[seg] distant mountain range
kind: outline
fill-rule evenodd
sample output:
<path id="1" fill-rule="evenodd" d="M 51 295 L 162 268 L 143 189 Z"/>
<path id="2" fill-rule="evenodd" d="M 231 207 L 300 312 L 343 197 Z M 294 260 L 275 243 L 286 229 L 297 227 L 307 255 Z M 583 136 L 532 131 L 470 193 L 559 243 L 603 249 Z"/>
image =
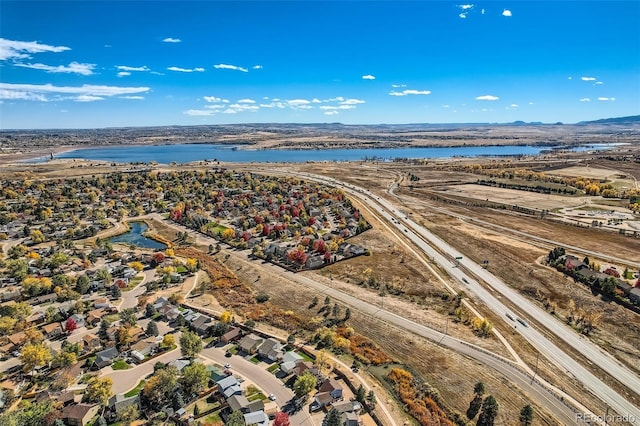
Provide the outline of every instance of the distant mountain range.
<path id="1" fill-rule="evenodd" d="M 640 115 L 634 115 L 636 116 L 631 116 L 611 118 L 602 119 L 590 121 L 584 121 L 576 124 L 629 124 L 640 123 Z"/>

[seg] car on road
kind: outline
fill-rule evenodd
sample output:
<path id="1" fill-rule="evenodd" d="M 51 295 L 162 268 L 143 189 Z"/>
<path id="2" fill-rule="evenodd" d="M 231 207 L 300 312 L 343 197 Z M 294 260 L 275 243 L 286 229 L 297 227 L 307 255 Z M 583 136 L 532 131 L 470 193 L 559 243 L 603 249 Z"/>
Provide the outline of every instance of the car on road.
<path id="1" fill-rule="evenodd" d="M 526 327 L 528 327 L 528 323 L 524 320 L 520 318 L 517 318 L 517 321 L 521 324 Z"/>
<path id="2" fill-rule="evenodd" d="M 269 400 L 274 401 L 276 400 L 276 396 L 272 393 L 268 395 Z"/>
<path id="3" fill-rule="evenodd" d="M 515 320 L 511 314 L 507 313 L 506 312 L 506 317 L 512 321 L 514 321 Z"/>
<path id="4" fill-rule="evenodd" d="M 226 351 L 228 352 L 225 352 L 225 357 L 229 358 L 232 357 L 232 353 L 230 351 Z"/>
<path id="5" fill-rule="evenodd" d="M 467 279 L 463 277 L 462 280 L 465 284 L 469 284 L 468 280 Z"/>
<path id="6" fill-rule="evenodd" d="M 230 363 L 225 363 L 224 365 L 225 369 L 229 369 L 231 367 Z"/>

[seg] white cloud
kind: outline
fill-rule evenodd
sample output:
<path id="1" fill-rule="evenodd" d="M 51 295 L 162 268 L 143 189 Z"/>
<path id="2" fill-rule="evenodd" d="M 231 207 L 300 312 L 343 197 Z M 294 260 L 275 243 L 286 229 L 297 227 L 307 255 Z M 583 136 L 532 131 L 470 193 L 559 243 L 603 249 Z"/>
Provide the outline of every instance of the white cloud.
<path id="1" fill-rule="evenodd" d="M 252 66 L 252 69 L 256 70 L 261 69 L 263 69 L 263 66 L 261 65 L 256 65 Z"/>
<path id="2" fill-rule="evenodd" d="M 118 72 L 117 75 L 119 77 L 130 76 L 131 74 L 131 72 L 125 71 L 120 71 L 122 72 Z"/>
<path id="3" fill-rule="evenodd" d="M 214 65 L 214 68 L 219 69 L 224 69 L 235 70 L 243 72 L 248 72 L 248 69 L 241 67 L 233 65 L 225 64 L 218 64 Z"/>
<path id="4" fill-rule="evenodd" d="M 222 109 L 228 107 L 225 105 L 218 104 L 215 104 L 211 105 L 205 105 L 205 108 L 208 109 Z"/>
<path id="5" fill-rule="evenodd" d="M 568 80 L 572 80 L 572 79 L 571 75 L 569 78 L 568 76 Z"/>
<path id="6" fill-rule="evenodd" d="M 251 99 L 241 99 L 237 101 L 237 103 L 242 104 L 255 104 L 256 102 L 255 100 Z"/>
<path id="7" fill-rule="evenodd" d="M 237 112 L 236 110 L 232 109 L 227 109 L 222 113 L 229 114 L 236 114 Z"/>
<path id="8" fill-rule="evenodd" d="M 364 75 L 363 74 L 362 79 L 369 80 L 375 80 L 375 76 L 371 75 Z"/>
<path id="9" fill-rule="evenodd" d="M 215 114 L 215 111 L 203 110 L 198 110 L 192 109 L 190 110 L 184 111 L 185 116 L 186 115 L 193 116 L 210 116 Z"/>
<path id="10" fill-rule="evenodd" d="M 47 100 L 45 96 L 41 94 L 39 94 L 23 91 L 16 90 L 0 89 L 0 99 L 13 100 L 26 100 L 46 102 Z"/>
<path id="11" fill-rule="evenodd" d="M 475 6 L 472 4 L 460 4 L 458 5 L 457 5 L 460 9 L 465 10 L 471 9 Z"/>
<path id="12" fill-rule="evenodd" d="M 442 105 L 442 107 L 447 109 L 450 108 L 450 105 L 446 104 L 444 105 Z"/>
<path id="13" fill-rule="evenodd" d="M 502 16 L 509 17 L 513 16 L 512 15 L 512 12 L 510 10 L 506 9 L 504 9 L 502 13 Z"/>
<path id="14" fill-rule="evenodd" d="M 104 100 L 104 97 L 91 95 L 80 95 L 74 98 L 74 100 L 78 102 L 92 102 L 102 100 Z"/>
<path id="15" fill-rule="evenodd" d="M 68 86 L 55 86 L 51 84 L 38 85 L 36 84 L 22 84 L 0 83 L 0 95 L 4 96 L 4 99 L 21 99 L 28 100 L 47 101 L 45 94 L 65 94 L 78 95 L 72 99 L 82 102 L 86 102 L 98 100 L 111 96 L 126 95 L 148 92 L 150 87 L 127 87 L 96 85 Z M 63 100 L 69 98 L 59 97 L 54 100 Z"/>
<path id="16" fill-rule="evenodd" d="M 183 40 L 179 39 L 170 37 L 168 37 L 162 40 L 162 41 L 166 43 L 179 43 Z"/>
<path id="17" fill-rule="evenodd" d="M 592 100 L 589 98 L 582 98 L 581 97 L 580 102 L 589 102 Z"/>
<path id="18" fill-rule="evenodd" d="M 111 48 L 112 46 L 108 44 L 105 44 L 104 47 L 107 48 Z"/>
<path id="19" fill-rule="evenodd" d="M 483 9 L 485 8 L 481 9 L 481 14 L 484 15 L 485 13 L 485 9 Z"/>
<path id="20" fill-rule="evenodd" d="M 407 89 L 400 92 L 396 91 L 393 91 L 389 92 L 389 95 L 394 96 L 398 96 L 417 95 L 427 95 L 431 94 L 431 91 L 425 90 L 421 91 L 412 89 Z"/>
<path id="21" fill-rule="evenodd" d="M 514 109 L 519 108 L 519 105 L 517 104 L 512 104 L 508 106 L 510 107 L 508 108 Z"/>
<path id="22" fill-rule="evenodd" d="M 61 65 L 57 66 L 52 66 L 39 63 L 34 64 L 30 64 L 16 63 L 15 66 L 34 69 L 41 70 L 51 73 L 74 73 L 82 75 L 92 75 L 96 64 L 87 64 L 75 62 L 71 62 L 68 66 Z"/>
<path id="23" fill-rule="evenodd" d="M 53 46 L 40 43 L 36 41 L 29 42 L 17 41 L 0 38 L 0 60 L 4 60 L 16 58 L 30 58 L 29 53 L 33 53 L 52 52 L 57 53 L 69 50 L 72 50 L 68 47 L 64 46 Z"/>
<path id="24" fill-rule="evenodd" d="M 150 71 L 150 69 L 146 66 L 137 67 L 125 66 L 116 66 L 117 69 L 121 71 L 130 71 L 143 72 Z"/>
<path id="25" fill-rule="evenodd" d="M 291 100 L 287 100 L 287 103 L 292 106 L 297 106 L 310 104 L 311 102 L 305 99 L 295 99 Z"/>
<path id="26" fill-rule="evenodd" d="M 594 77 L 581 77 L 581 80 L 584 81 L 594 81 L 597 79 Z"/>
<path id="27" fill-rule="evenodd" d="M 467 12 L 462 12 L 464 13 L 460 13 L 458 16 L 462 19 L 466 19 L 467 17 Z"/>
<path id="28" fill-rule="evenodd" d="M 310 102 L 315 103 L 322 103 L 322 101 L 316 98 L 315 98 Z"/>
<path id="29" fill-rule="evenodd" d="M 392 88 L 402 88 L 406 87 L 406 84 L 391 84 Z"/>
<path id="30" fill-rule="evenodd" d="M 352 105 L 363 104 L 366 102 L 363 100 L 352 98 L 349 99 L 347 99 L 341 102 L 339 102 L 343 105 Z"/>
<path id="31" fill-rule="evenodd" d="M 222 102 L 222 99 L 214 96 L 204 96 L 204 100 L 207 102 L 212 102 L 210 103 L 217 102 Z"/>
<path id="32" fill-rule="evenodd" d="M 318 107 L 323 110 L 347 110 L 354 109 L 357 107 L 353 105 L 349 105 L 329 106 L 323 106 L 325 105 Z"/>
<path id="33" fill-rule="evenodd" d="M 499 97 L 490 95 L 485 95 L 483 96 L 479 96 L 475 98 L 476 100 L 491 101 L 495 101 L 499 100 Z"/>
<path id="34" fill-rule="evenodd" d="M 601 81 L 597 81 L 593 84 L 596 85 L 602 85 L 605 84 Z"/>
<path id="35" fill-rule="evenodd" d="M 142 96 L 122 96 L 119 98 L 123 99 L 136 100 L 142 100 L 145 98 Z"/>
<path id="36" fill-rule="evenodd" d="M 613 97 L 598 97 L 597 99 L 600 101 L 614 101 L 617 99 Z"/>
<path id="37" fill-rule="evenodd" d="M 173 67 L 168 67 L 167 70 L 178 72 L 188 73 L 197 72 L 203 72 L 206 70 L 203 68 L 199 68 L 189 69 L 172 66 Z"/>
<path id="38" fill-rule="evenodd" d="M 330 116 L 339 114 L 338 113 L 338 111 L 333 110 L 331 111 L 325 111 L 324 114 Z"/>

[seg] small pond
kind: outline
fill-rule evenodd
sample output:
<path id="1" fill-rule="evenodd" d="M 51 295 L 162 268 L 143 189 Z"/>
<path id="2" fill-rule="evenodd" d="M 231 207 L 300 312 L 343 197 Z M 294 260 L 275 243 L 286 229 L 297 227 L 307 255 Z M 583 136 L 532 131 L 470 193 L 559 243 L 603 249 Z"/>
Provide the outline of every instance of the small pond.
<path id="1" fill-rule="evenodd" d="M 129 222 L 130 230 L 126 233 L 115 236 L 110 238 L 109 241 L 113 243 L 122 243 L 136 246 L 141 248 L 145 248 L 159 250 L 163 250 L 167 248 L 165 244 L 152 239 L 148 238 L 143 235 L 148 228 L 147 224 L 143 222 Z"/>

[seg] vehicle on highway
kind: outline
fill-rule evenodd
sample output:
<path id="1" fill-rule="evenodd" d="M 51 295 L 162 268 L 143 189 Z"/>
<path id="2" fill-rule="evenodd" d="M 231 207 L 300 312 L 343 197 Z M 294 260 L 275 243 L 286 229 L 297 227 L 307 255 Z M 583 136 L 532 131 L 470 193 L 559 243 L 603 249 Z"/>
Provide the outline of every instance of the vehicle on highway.
<path id="1" fill-rule="evenodd" d="M 230 358 L 232 355 L 232 353 L 228 351 L 226 352 L 225 353 L 225 357 Z"/>
<path id="2" fill-rule="evenodd" d="M 276 400 L 276 396 L 272 393 L 268 395 L 269 400 L 274 401 Z"/>
<path id="3" fill-rule="evenodd" d="M 224 366 L 227 370 L 228 369 L 232 366 L 228 363 L 225 363 Z"/>
<path id="4" fill-rule="evenodd" d="M 509 313 L 506 313 L 506 317 L 512 321 L 514 321 L 515 320 L 513 316 Z"/>
<path id="5" fill-rule="evenodd" d="M 465 284 L 469 284 L 468 280 L 467 279 L 463 277 L 462 280 Z"/>
<path id="6" fill-rule="evenodd" d="M 520 318 L 517 318 L 517 321 L 521 324 L 526 327 L 528 327 L 528 323 L 524 320 Z"/>

